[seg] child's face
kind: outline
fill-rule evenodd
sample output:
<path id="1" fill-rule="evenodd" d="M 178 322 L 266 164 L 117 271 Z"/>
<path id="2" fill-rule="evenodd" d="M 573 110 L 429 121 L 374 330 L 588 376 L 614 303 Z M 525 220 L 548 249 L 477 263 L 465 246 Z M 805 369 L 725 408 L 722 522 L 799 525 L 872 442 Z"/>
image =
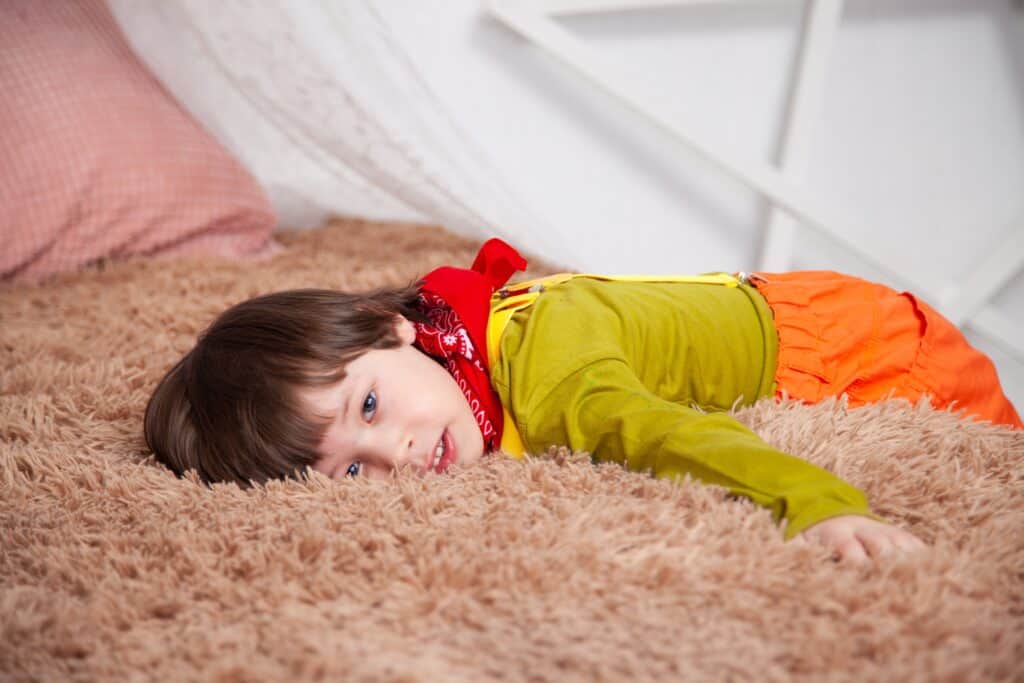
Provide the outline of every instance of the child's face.
<path id="1" fill-rule="evenodd" d="M 406 466 L 418 474 L 443 471 L 451 464 L 469 465 L 483 456 L 483 440 L 472 411 L 455 381 L 443 367 L 413 346 L 416 331 L 408 320 L 401 318 L 397 324 L 401 345 L 392 349 L 372 349 L 348 364 L 345 378 L 333 386 L 305 390 L 302 395 L 318 414 L 332 416 L 319 450 L 321 457 L 313 468 L 337 480 L 350 475 L 387 478 L 393 470 Z"/>

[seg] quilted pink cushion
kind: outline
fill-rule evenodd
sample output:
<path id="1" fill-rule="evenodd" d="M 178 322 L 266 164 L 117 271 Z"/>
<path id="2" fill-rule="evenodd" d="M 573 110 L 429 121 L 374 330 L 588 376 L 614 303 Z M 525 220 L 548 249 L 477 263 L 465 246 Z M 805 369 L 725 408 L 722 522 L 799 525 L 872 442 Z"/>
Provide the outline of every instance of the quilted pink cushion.
<path id="1" fill-rule="evenodd" d="M 0 5 L 0 277 L 32 281 L 106 257 L 146 254 L 191 252 L 233 257 L 263 254 L 271 249 L 270 234 L 276 221 L 267 198 L 254 179 L 177 104 L 133 54 L 103 0 L 1 0 Z"/>

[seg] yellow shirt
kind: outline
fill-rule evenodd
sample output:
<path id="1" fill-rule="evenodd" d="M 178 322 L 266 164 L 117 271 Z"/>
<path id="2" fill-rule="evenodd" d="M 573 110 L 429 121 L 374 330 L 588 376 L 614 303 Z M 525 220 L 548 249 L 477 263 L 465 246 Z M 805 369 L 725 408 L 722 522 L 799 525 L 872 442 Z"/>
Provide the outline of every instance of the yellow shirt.
<path id="1" fill-rule="evenodd" d="M 755 289 L 745 286 L 600 280 L 580 277 L 548 287 L 529 307 L 514 314 L 501 335 L 498 358 L 492 362 L 491 381 L 529 452 L 540 452 L 555 444 L 590 453 L 595 460 L 619 462 L 636 471 L 648 471 L 661 478 L 680 478 L 687 474 L 708 483 L 720 485 L 771 509 L 778 519 L 787 519 L 787 538 L 826 518 L 844 514 L 870 514 L 864 493 L 819 467 L 773 448 L 725 412 L 737 403 L 748 404 L 772 394 L 778 343 L 770 309 Z"/>

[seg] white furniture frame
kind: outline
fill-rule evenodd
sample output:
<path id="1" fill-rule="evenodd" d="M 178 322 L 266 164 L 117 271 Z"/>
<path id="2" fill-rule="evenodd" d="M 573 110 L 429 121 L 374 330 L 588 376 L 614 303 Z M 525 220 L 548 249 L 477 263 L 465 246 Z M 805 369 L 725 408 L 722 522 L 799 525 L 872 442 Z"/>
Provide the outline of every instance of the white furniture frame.
<path id="1" fill-rule="evenodd" d="M 926 283 L 914 281 L 885 255 L 873 253 L 850 237 L 859 233 L 841 211 L 820 202 L 794 180 L 807 162 L 811 127 L 816 122 L 826 80 L 829 54 L 841 20 L 844 0 L 806 0 L 800 43 L 792 74 L 789 105 L 779 138 L 779 167 L 757 160 L 736 157 L 732 152 L 693 137 L 681 125 L 658 113 L 656 104 L 630 84 L 630 79 L 553 21 L 554 17 L 670 6 L 754 2 L 785 2 L 789 0 L 489 0 L 489 11 L 503 23 L 577 71 L 624 104 L 677 139 L 695 155 L 765 197 L 771 204 L 764 230 L 759 266 L 761 270 L 786 270 L 791 264 L 797 225 L 814 229 L 885 273 L 892 284 L 912 290 L 933 301 L 954 324 L 972 328 L 1024 361 L 1024 327 L 991 305 L 991 300 L 1024 266 L 1024 219 L 1007 231 L 994 250 L 962 280 L 939 291 Z"/>

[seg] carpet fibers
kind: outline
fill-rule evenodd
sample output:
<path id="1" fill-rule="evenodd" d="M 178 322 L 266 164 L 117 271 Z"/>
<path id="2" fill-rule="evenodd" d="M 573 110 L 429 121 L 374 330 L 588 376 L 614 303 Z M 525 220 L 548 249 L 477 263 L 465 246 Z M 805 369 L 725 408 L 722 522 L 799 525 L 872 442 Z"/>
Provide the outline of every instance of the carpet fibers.
<path id="1" fill-rule="evenodd" d="M 943 681 L 1024 679 L 1024 434 L 897 401 L 850 411 L 839 401 L 811 407 L 767 400 L 737 414 L 772 443 L 838 473 L 866 491 L 876 511 L 920 536 L 930 547 L 922 553 L 860 566 L 834 563 L 820 547 L 783 542 L 768 513 L 701 484 L 660 481 L 610 465 L 594 466 L 585 455 L 554 451 L 523 462 L 498 457 L 441 476 L 333 483 L 320 476 L 247 490 L 177 478 L 150 459 L 141 438 L 141 416 L 149 393 L 168 366 L 190 347 L 199 331 L 225 306 L 261 292 L 304 286 L 358 289 L 410 281 L 439 263 L 469 264 L 476 245 L 430 228 L 338 221 L 318 230 L 282 236 L 288 248 L 269 262 L 243 265 L 201 260 L 133 261 L 98 267 L 35 287 L 0 285 L 0 680 L 424 681 L 769 680 Z"/>

